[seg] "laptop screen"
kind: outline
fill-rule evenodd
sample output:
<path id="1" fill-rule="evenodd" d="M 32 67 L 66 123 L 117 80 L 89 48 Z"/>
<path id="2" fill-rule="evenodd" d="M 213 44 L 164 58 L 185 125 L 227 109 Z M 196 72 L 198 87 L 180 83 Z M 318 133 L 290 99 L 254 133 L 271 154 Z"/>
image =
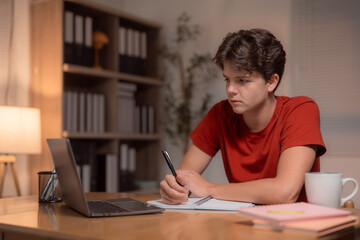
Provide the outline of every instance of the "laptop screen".
<path id="1" fill-rule="evenodd" d="M 73 152 L 70 143 L 69 139 L 61 139 L 47 139 L 47 141 L 53 160 L 60 185 L 62 196 L 67 206 L 71 207 L 75 210 L 80 212 L 87 216 L 90 216 L 89 210 L 87 205 L 86 200 L 82 186 L 79 176 L 77 172 L 76 164 Z"/>

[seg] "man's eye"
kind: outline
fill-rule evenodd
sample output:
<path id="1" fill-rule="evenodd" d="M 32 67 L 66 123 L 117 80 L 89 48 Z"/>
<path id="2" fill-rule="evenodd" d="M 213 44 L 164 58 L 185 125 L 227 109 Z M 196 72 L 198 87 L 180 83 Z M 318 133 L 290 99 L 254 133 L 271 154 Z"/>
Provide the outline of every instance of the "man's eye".
<path id="1" fill-rule="evenodd" d="M 238 83 L 243 84 L 245 84 L 249 81 L 240 79 L 239 78 Z"/>
<path id="2" fill-rule="evenodd" d="M 227 82 L 230 80 L 228 78 L 224 78 L 224 81 Z"/>

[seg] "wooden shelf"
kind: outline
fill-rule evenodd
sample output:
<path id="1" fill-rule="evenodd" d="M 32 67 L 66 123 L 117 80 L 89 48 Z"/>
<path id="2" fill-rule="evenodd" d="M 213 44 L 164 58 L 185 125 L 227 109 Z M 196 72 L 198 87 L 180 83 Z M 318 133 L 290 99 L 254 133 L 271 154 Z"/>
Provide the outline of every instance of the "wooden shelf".
<path id="1" fill-rule="evenodd" d="M 63 133 L 63 137 L 67 138 L 78 139 L 90 139 L 109 140 L 116 139 L 120 140 L 143 141 L 153 141 L 160 140 L 160 135 L 158 134 L 147 134 L 127 133 L 114 133 L 110 132 L 98 133 L 76 132 L 72 132 L 64 131 Z"/>
<path id="2" fill-rule="evenodd" d="M 140 76 L 131 74 L 115 72 L 116 71 L 103 70 L 99 70 L 89 67 L 77 65 L 69 64 L 65 63 L 63 66 L 63 71 L 67 73 L 70 73 L 82 75 L 93 77 L 106 78 L 112 78 L 122 80 L 139 84 L 151 85 L 156 86 L 160 86 L 161 84 L 160 80 L 155 78 L 147 77 Z"/>
<path id="3" fill-rule="evenodd" d="M 31 52 L 31 105 L 41 110 L 42 134 L 42 154 L 31 157 L 30 165 L 31 169 L 31 194 L 38 194 L 37 172 L 43 170 L 53 170 L 52 158 L 45 140 L 47 138 L 69 138 L 74 144 L 74 151 L 76 146 L 84 145 L 85 153 L 76 155 L 81 159 L 81 164 L 90 159 L 83 155 L 92 154 L 99 160 L 104 156 L 114 155 L 120 159 L 121 153 L 120 147 L 126 145 L 136 150 L 136 163 L 143 167 L 136 169 L 136 178 L 142 180 L 159 181 L 159 161 L 161 161 L 161 96 L 162 82 L 159 77 L 158 64 L 160 25 L 151 21 L 84 0 L 32 0 L 31 5 Z M 134 133 L 121 133 L 130 121 L 118 126 L 122 116 L 130 113 L 123 108 L 124 99 L 119 90 L 119 86 L 134 83 L 136 90 L 130 93 L 131 99 L 137 107 L 149 111 L 153 121 L 141 122 L 140 129 L 134 127 Z M 103 69 L 98 70 L 91 67 L 95 61 L 93 48 L 88 44 L 94 31 L 101 31 L 110 39 L 107 45 L 99 50 L 99 63 Z M 121 41 L 129 43 L 118 34 L 124 27 L 128 33 L 135 31 L 140 38 L 136 38 L 137 42 L 145 45 L 138 46 L 137 53 L 144 48 L 145 54 L 129 54 L 129 47 L 124 54 L 120 49 Z M 83 44 L 76 41 L 76 34 L 83 32 Z M 94 151 L 89 151 L 87 143 L 91 145 Z M 73 34 L 72 41 L 69 40 L 69 32 Z M 148 130 L 144 130 L 145 123 L 150 126 Z M 80 129 L 88 132 L 78 132 Z M 98 100 L 100 95 L 101 104 Z M 91 29 L 89 35 L 89 25 Z"/>

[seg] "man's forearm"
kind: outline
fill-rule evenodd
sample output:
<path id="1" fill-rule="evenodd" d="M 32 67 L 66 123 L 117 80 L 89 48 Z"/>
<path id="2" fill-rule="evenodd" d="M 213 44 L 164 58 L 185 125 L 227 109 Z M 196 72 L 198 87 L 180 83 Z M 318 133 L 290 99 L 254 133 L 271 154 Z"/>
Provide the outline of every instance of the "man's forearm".
<path id="1" fill-rule="evenodd" d="M 295 202 L 299 196 L 300 190 L 295 187 L 293 189 L 285 184 L 281 183 L 275 178 L 267 178 L 269 179 L 264 179 L 252 181 L 241 183 L 219 184 L 212 184 L 209 188 L 209 195 L 217 199 L 238 201 L 251 202 L 261 204 L 275 204 L 282 203 Z"/>

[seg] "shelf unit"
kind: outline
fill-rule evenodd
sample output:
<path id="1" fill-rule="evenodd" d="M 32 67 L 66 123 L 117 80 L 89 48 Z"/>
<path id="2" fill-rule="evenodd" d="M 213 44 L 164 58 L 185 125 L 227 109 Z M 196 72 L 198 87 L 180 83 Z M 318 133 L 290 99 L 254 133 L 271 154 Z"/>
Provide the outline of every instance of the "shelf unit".
<path id="1" fill-rule="evenodd" d="M 30 156 L 31 193 L 37 193 L 37 172 L 43 170 L 51 170 L 53 166 L 52 159 L 46 143 L 46 138 L 57 138 L 64 137 L 74 141 L 90 141 L 96 145 L 96 154 L 110 154 L 119 155 L 119 144 L 125 143 L 136 149 L 136 179 L 159 181 L 159 166 L 158 162 L 161 157 L 160 147 L 161 141 L 160 127 L 161 119 L 161 88 L 162 84 L 158 76 L 158 48 L 160 25 L 117 10 L 112 9 L 84 0 L 39 0 L 31 2 L 31 24 L 32 28 L 31 39 L 32 58 L 31 65 L 31 100 L 32 106 L 40 108 L 42 125 L 42 155 Z M 65 12 L 70 10 L 83 16 L 90 16 L 92 20 L 93 31 L 99 30 L 105 33 L 110 41 L 100 52 L 100 64 L 104 69 L 99 70 L 85 64 L 64 62 L 65 56 Z M 105 98 L 105 118 L 104 126 L 105 130 L 100 132 L 70 131 L 64 128 L 64 105 L 63 100 L 65 91 L 81 91 L 87 93 L 101 93 Z M 136 84 L 135 103 L 141 105 L 150 105 L 154 107 L 154 131 L 150 133 L 129 132 L 123 133 L 118 131 L 118 103 L 117 86 L 119 82 L 123 82 Z M 119 71 L 123 63 L 119 56 L 119 38 L 118 29 L 124 24 L 130 25 L 146 33 L 146 64 L 143 72 L 139 74 Z"/>

